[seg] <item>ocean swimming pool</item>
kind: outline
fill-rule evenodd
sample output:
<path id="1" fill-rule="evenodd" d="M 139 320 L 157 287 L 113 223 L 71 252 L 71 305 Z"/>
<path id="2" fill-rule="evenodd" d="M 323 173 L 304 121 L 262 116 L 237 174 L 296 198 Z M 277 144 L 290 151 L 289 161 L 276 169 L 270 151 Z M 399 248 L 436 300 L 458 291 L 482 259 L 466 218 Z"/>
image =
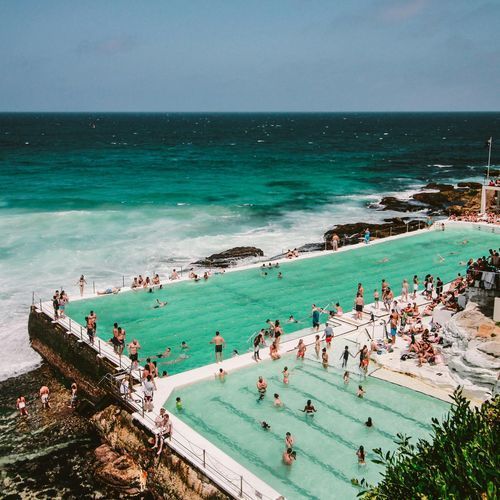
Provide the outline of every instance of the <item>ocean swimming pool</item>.
<path id="1" fill-rule="evenodd" d="M 367 303 L 371 300 L 373 288 L 379 288 L 382 277 L 392 284 L 396 295 L 400 293 L 402 278 L 411 279 L 415 273 L 422 279 L 429 272 L 447 282 L 466 269 L 462 262 L 486 253 L 488 248 L 497 247 L 500 239 L 498 234 L 470 227 L 449 225 L 445 231 L 431 231 L 336 253 L 330 253 L 314 258 L 285 262 L 277 269 L 268 270 L 268 276 L 262 276 L 259 267 L 214 276 L 205 282 L 180 282 L 149 294 L 143 290 L 70 302 L 66 309 L 68 315 L 81 324 L 90 310 L 96 311 L 98 318 L 97 335 L 104 340 L 110 339 L 114 321 L 127 329 L 127 342 L 136 337 L 142 345 L 141 357 L 158 355 L 170 346 L 172 350 L 172 357 L 158 359 L 158 368 L 172 374 L 198 367 L 214 361 L 213 347 L 208 343 L 218 329 L 227 341 L 226 358 L 234 348 L 243 353 L 249 349 L 251 336 L 265 325 L 266 319 L 280 319 L 287 334 L 310 326 L 310 312 L 312 302 L 322 306 L 339 301 L 346 311 L 351 309 L 358 281 L 363 283 Z M 156 299 L 169 302 L 166 307 L 158 309 L 153 308 Z M 286 319 L 292 314 L 302 322 L 287 325 Z M 185 340 L 189 346 L 186 357 L 179 346 Z M 279 271 L 283 272 L 283 279 L 276 278 Z"/>
<path id="2" fill-rule="evenodd" d="M 229 373 L 224 382 L 212 379 L 177 389 L 170 395 L 166 408 L 219 448 L 289 499 L 316 498 L 355 498 L 358 491 L 351 483 L 351 479 L 364 479 L 375 484 L 380 478 L 381 467 L 371 462 L 374 457 L 373 449 L 380 447 L 385 451 L 395 449 L 394 439 L 397 433 L 404 433 L 415 439 L 430 436 L 430 417 L 443 418 L 450 406 L 442 401 L 372 377 L 361 382 L 366 391 L 364 399 L 355 397 L 359 379 L 352 375 L 348 385 L 343 384 L 342 371 L 330 367 L 326 372 L 318 362 L 308 359 L 303 362 L 295 360 L 293 356 L 287 356 L 278 361 L 267 361 L 254 366 Z M 290 467 L 282 464 L 285 432 L 291 432 L 296 442 L 297 461 Z M 261 375 L 268 381 L 268 389 L 264 400 L 259 402 L 256 387 L 257 378 Z M 367 466 L 359 466 L 355 453 L 361 444 L 367 452 Z M 300 411 L 310 398 L 318 411 L 314 416 L 307 416 Z M 291 372 L 289 385 L 283 384 L 281 372 L 286 364 Z M 273 395 L 276 391 L 280 395 L 284 408 L 273 407 Z M 175 407 L 175 399 L 182 397 L 183 409 L 179 412 Z M 259 424 L 264 420 L 271 425 L 271 429 L 265 432 Z M 369 415 L 375 425 L 371 428 L 366 427 L 364 423 Z"/>

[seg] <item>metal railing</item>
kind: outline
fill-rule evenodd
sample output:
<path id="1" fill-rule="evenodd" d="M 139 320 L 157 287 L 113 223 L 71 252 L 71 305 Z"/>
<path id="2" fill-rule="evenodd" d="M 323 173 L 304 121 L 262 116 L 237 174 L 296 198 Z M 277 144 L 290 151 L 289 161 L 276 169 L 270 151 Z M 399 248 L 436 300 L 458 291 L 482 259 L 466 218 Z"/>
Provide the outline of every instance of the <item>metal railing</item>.
<path id="1" fill-rule="evenodd" d="M 214 481 L 229 494 L 235 497 L 251 500 L 256 498 L 269 500 L 273 499 L 259 491 L 241 475 L 231 470 L 203 448 L 193 443 L 179 432 L 173 429 L 172 436 L 164 439 L 164 443 L 186 458 L 194 467 L 204 473 L 208 472 L 214 477 Z M 99 385 L 106 381 L 107 386 L 118 399 L 133 412 L 139 412 L 144 421 L 143 425 L 153 434 L 157 424 L 146 411 L 144 398 L 136 391 L 131 393 L 130 397 L 125 397 L 120 391 L 118 377 L 127 375 L 127 371 L 113 375 L 109 373 L 100 380 Z M 179 436 L 179 440 L 174 436 Z"/>
<path id="2" fill-rule="evenodd" d="M 107 358 L 110 361 L 119 369 L 126 369 L 133 375 L 132 364 L 128 357 L 116 353 L 112 346 L 108 343 L 95 336 L 93 342 L 88 336 L 85 328 L 70 317 L 66 316 L 55 318 L 54 309 L 41 299 L 36 300 L 33 292 L 32 299 L 32 306 L 50 318 L 65 329 L 67 333 L 76 337 L 78 341 L 86 344 L 94 350 L 99 356 Z M 134 378 L 140 379 L 140 375 Z"/>

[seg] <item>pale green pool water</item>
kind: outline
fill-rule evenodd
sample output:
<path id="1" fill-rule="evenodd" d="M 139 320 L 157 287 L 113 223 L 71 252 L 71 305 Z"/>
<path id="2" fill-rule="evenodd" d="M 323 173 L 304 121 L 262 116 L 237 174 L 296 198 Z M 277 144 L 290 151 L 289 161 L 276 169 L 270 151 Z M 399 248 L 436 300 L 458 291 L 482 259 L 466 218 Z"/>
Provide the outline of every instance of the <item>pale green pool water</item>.
<path id="1" fill-rule="evenodd" d="M 379 480 L 381 468 L 370 461 L 374 456 L 373 449 L 379 447 L 386 451 L 396 449 L 393 440 L 398 432 L 407 434 L 413 438 L 428 437 L 431 417 L 442 418 L 450 407 L 444 402 L 372 377 L 361 382 L 366 391 L 364 399 L 356 397 L 358 378 L 353 376 L 348 386 L 344 385 L 340 371 L 330 368 L 327 373 L 316 361 L 296 362 L 291 356 L 275 362 L 267 362 L 228 374 L 225 382 L 210 380 L 179 389 L 169 398 L 166 407 L 210 441 L 288 498 L 346 499 L 355 497 L 359 490 L 352 486 L 351 478 L 364 478 L 373 484 Z M 284 438 L 287 431 L 292 433 L 296 440 L 297 461 L 290 467 L 283 464 L 281 455 L 284 449 Z M 269 382 L 265 400 L 257 402 L 256 380 L 260 374 Z M 361 444 L 367 452 L 367 466 L 359 466 L 355 452 Z M 301 413 L 307 399 L 311 399 L 318 412 L 312 417 Z M 285 364 L 292 369 L 289 386 L 283 385 L 281 372 Z M 285 406 L 281 408 L 273 407 L 273 396 L 275 392 L 279 394 Z M 175 408 L 176 396 L 181 396 L 184 408 L 180 413 Z M 264 420 L 271 425 L 270 431 L 264 431 L 259 424 Z M 368 429 L 364 424 L 369 415 L 375 426 Z"/>
<path id="2" fill-rule="evenodd" d="M 458 272 L 465 272 L 465 266 L 459 263 L 486 253 L 490 247 L 498 247 L 500 236 L 490 232 L 464 228 L 449 228 L 445 231 L 431 231 L 409 237 L 315 258 L 286 262 L 279 269 L 283 274 L 283 279 L 277 279 L 277 270 L 268 271 L 268 276 L 262 277 L 259 268 L 213 276 L 207 281 L 178 283 L 151 294 L 141 291 L 89 299 L 68 304 L 66 313 L 83 324 L 84 318 L 92 308 L 98 315 L 98 337 L 109 341 L 114 321 L 127 329 L 127 339 L 137 338 L 142 345 L 141 356 L 160 354 L 167 346 L 172 348 L 173 354 L 170 360 L 159 359 L 159 369 L 174 373 L 204 365 L 214 360 L 213 347 L 207 344 L 218 329 L 227 341 L 226 357 L 235 349 L 243 352 L 248 349 L 250 336 L 264 326 L 266 319 L 281 319 L 286 333 L 310 326 L 311 303 L 322 305 L 339 301 L 346 311 L 352 307 L 358 281 L 363 283 L 367 302 L 371 301 L 373 289 L 379 287 L 382 277 L 391 283 L 396 294 L 400 293 L 403 277 L 410 281 L 415 273 L 422 279 L 429 272 L 446 282 L 454 278 Z M 180 345 L 184 339 L 190 346 L 188 358 L 173 364 L 169 362 L 181 354 Z M 156 298 L 168 301 L 168 305 L 160 309 L 152 309 Z M 292 314 L 303 322 L 296 324 L 286 324 L 286 319 Z M 446 258 L 442 263 L 439 256 Z"/>

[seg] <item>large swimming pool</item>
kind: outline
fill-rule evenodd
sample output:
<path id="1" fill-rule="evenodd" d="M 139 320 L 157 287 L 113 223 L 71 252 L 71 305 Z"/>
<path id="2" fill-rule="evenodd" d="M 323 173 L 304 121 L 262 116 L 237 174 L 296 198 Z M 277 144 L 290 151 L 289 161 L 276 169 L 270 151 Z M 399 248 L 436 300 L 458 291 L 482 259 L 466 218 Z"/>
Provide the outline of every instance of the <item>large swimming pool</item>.
<path id="1" fill-rule="evenodd" d="M 265 277 L 258 268 L 212 276 L 207 282 L 180 282 L 151 294 L 142 290 L 78 301 L 68 304 L 66 313 L 82 324 L 91 308 L 98 314 L 98 336 L 105 341 L 110 339 L 114 321 L 126 328 L 128 340 L 136 337 L 142 345 L 141 356 L 156 355 L 171 347 L 172 353 L 169 359 L 162 358 L 158 360 L 159 369 L 176 373 L 204 365 L 214 360 L 213 347 L 208 343 L 218 329 L 227 341 L 226 357 L 235 349 L 242 353 L 250 347 L 249 338 L 265 324 L 266 319 L 281 319 L 286 334 L 310 326 L 311 303 L 322 306 L 339 301 L 345 310 L 351 309 L 358 282 L 363 282 L 367 301 L 371 301 L 373 289 L 379 287 L 382 277 L 392 284 L 396 295 L 400 293 L 403 277 L 410 281 L 415 273 L 422 279 L 429 272 L 446 282 L 465 269 L 464 263 L 468 258 L 485 254 L 490 247 L 497 247 L 500 239 L 498 234 L 465 227 L 447 227 L 446 231 L 431 231 L 333 254 L 282 263 L 279 269 L 268 270 Z M 165 308 L 153 309 L 156 299 L 169 302 Z M 286 319 L 293 314 L 301 323 L 287 324 Z M 189 344 L 186 358 L 180 347 L 182 340 Z M 282 272 L 283 278 L 278 280 L 277 273 Z"/>
<path id="2" fill-rule="evenodd" d="M 408 389 L 370 377 L 361 382 L 367 393 L 362 400 L 355 395 L 359 380 L 353 377 L 347 386 L 343 383 L 341 371 L 331 368 L 327 372 L 314 360 L 296 361 L 290 355 L 276 362 L 268 361 L 250 368 L 229 373 L 225 381 L 211 380 L 184 387 L 173 393 L 166 404 L 167 408 L 222 450 L 289 499 L 318 498 L 354 499 L 358 491 L 351 483 L 351 479 L 364 478 L 373 484 L 379 480 L 381 468 L 371 462 L 374 448 L 380 447 L 386 451 L 395 449 L 394 439 L 397 433 L 404 433 L 415 439 L 430 436 L 429 424 L 432 417 L 442 418 L 450 407 L 444 402 Z M 285 432 L 291 432 L 296 441 L 297 461 L 290 467 L 282 463 Z M 263 401 L 258 402 L 256 382 L 260 374 L 268 381 L 268 391 Z M 361 444 L 367 452 L 367 466 L 358 466 L 356 452 Z M 306 416 L 301 410 L 310 398 L 318 412 L 313 416 Z M 289 386 L 283 384 L 281 372 L 285 364 L 291 369 Z M 284 408 L 273 407 L 273 395 L 276 391 L 280 395 Z M 183 409 L 178 412 L 175 407 L 176 396 L 182 397 Z M 260 421 L 266 421 L 272 427 L 267 432 L 261 428 Z M 374 426 L 369 428 L 363 424 L 371 416 Z"/>

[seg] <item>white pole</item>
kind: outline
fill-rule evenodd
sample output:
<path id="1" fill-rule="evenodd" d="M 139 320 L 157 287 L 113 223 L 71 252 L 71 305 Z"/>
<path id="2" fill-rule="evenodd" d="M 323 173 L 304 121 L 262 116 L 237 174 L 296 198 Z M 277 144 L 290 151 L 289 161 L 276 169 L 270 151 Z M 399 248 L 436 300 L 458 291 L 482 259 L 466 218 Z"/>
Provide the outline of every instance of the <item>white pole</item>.
<path id="1" fill-rule="evenodd" d="M 489 142 L 488 162 L 487 167 L 487 183 L 489 183 L 490 162 L 491 158 L 492 138 L 493 137 L 490 137 Z"/>

